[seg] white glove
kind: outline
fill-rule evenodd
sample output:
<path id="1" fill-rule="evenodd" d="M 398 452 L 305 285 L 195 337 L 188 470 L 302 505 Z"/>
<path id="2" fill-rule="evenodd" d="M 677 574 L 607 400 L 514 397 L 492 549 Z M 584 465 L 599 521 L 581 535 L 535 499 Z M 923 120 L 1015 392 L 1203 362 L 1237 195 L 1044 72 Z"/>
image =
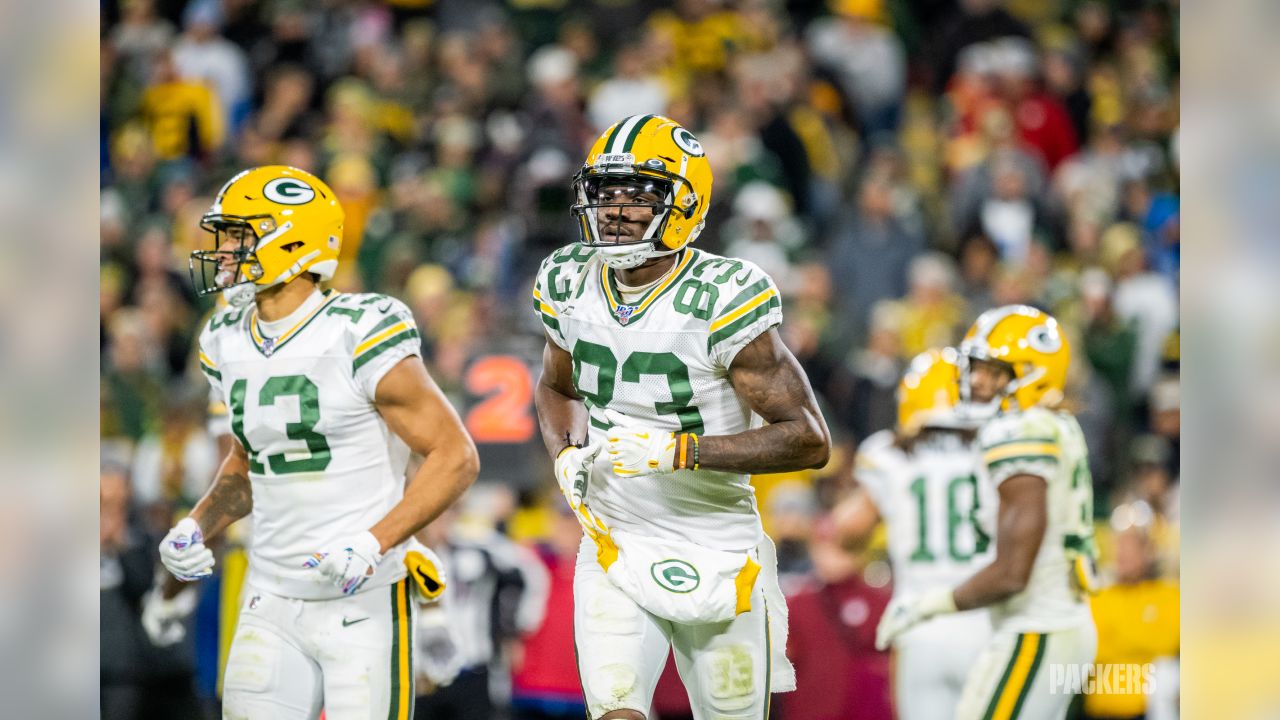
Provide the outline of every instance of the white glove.
<path id="1" fill-rule="evenodd" d="M 443 687 L 449 685 L 456 677 L 462 668 L 463 660 L 448 617 L 443 606 L 436 605 L 424 609 L 415 617 L 415 632 L 416 636 L 414 664 L 420 674 L 426 676 L 433 687 Z"/>
<path id="2" fill-rule="evenodd" d="M 190 582 L 211 575 L 215 562 L 212 552 L 204 545 L 202 532 L 196 521 L 188 516 L 182 520 L 169 531 L 160 544 L 159 551 L 161 560 L 166 569 L 180 580 Z"/>
<path id="3" fill-rule="evenodd" d="M 148 637 L 156 647 L 166 647 L 182 641 L 186 633 L 185 621 L 194 611 L 198 603 L 199 595 L 195 587 L 186 587 L 172 599 L 164 600 L 161 584 L 157 583 L 143 598 L 141 622 Z"/>
<path id="4" fill-rule="evenodd" d="M 569 446 L 562 450 L 555 460 L 555 475 L 562 493 L 575 511 L 582 505 L 589 483 L 593 464 L 603 447 L 600 443 L 593 443 L 580 448 Z"/>
<path id="5" fill-rule="evenodd" d="M 555 473 L 561 490 L 582 527 L 593 540 L 603 535 L 608 535 L 609 531 L 605 523 L 595 516 L 584 502 L 594 461 L 603 449 L 602 443 L 593 443 L 580 448 L 571 446 L 562 450 L 555 462 Z"/>
<path id="6" fill-rule="evenodd" d="M 884 651 L 901 635 L 920 623 L 938 615 L 957 612 L 952 588 L 936 588 L 914 598 L 894 598 L 887 607 L 878 625 L 875 644 L 877 650 Z"/>
<path id="7" fill-rule="evenodd" d="M 613 410 L 606 410 L 605 415 L 613 426 L 607 432 L 607 442 L 605 447 L 612 463 L 614 474 L 625 477 L 636 477 L 659 473 L 670 473 L 675 469 L 676 439 L 674 433 L 640 425 L 634 419 Z"/>
<path id="8" fill-rule="evenodd" d="M 351 595 L 357 592 L 373 574 L 376 567 L 382 558 L 379 541 L 367 530 L 355 536 L 345 539 L 315 553 L 304 563 L 304 567 L 317 569 L 325 577 L 329 579 L 346 595 Z"/>
<path id="9" fill-rule="evenodd" d="M 447 574 L 441 558 L 431 549 L 415 539 L 411 539 L 404 561 L 408 574 L 413 584 L 418 602 L 422 604 L 433 603 L 439 600 L 447 585 Z"/>

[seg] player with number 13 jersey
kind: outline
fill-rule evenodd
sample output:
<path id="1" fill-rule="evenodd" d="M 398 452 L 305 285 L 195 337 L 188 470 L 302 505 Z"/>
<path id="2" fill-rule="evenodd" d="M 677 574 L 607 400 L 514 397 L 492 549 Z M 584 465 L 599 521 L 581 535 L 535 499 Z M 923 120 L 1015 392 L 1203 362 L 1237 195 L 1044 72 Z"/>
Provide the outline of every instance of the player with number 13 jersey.
<path id="1" fill-rule="evenodd" d="M 213 315 L 199 337 L 199 362 L 215 398 L 226 405 L 235 442 L 205 496 L 165 537 L 159 551 L 166 568 L 181 581 L 196 581 L 211 574 L 215 560 L 204 542 L 251 513 L 254 537 L 243 601 L 226 668 L 222 706 L 228 718 L 312 720 L 323 711 L 330 720 L 409 719 L 413 705 L 413 611 L 416 601 L 438 598 L 445 582 L 438 558 L 411 538 L 473 483 L 478 467 L 474 445 L 421 361 L 419 336 L 408 308 L 390 297 L 321 290 L 337 269 L 345 216 L 333 191 L 320 179 L 295 167 L 267 166 L 244 171 L 225 183 L 200 225 L 214 236 L 214 249 L 192 253 L 192 278 L 201 294 L 229 292 L 233 304 Z M 412 450 L 425 458 L 414 478 L 406 483 L 406 465 Z"/>

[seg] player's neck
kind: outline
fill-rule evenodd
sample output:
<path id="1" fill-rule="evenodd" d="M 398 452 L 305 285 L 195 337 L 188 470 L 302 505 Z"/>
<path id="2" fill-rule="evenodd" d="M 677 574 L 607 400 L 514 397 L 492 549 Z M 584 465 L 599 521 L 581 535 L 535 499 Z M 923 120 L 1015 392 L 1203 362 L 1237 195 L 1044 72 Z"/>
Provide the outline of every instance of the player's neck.
<path id="1" fill-rule="evenodd" d="M 624 285 L 635 287 L 647 285 L 660 278 L 670 271 L 676 263 L 680 253 L 676 253 L 655 258 L 636 268 L 612 270 L 617 280 Z"/>
<path id="2" fill-rule="evenodd" d="M 300 307 L 317 289 L 317 284 L 308 277 L 302 276 L 288 282 L 260 291 L 255 297 L 259 318 L 264 321 L 271 322 L 286 318 Z"/>

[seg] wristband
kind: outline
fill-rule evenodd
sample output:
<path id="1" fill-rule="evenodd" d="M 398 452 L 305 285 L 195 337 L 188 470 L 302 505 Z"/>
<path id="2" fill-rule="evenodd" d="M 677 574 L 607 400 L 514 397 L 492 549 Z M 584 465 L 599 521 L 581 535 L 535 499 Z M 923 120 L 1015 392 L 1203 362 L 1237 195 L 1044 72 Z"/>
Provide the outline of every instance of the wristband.
<path id="1" fill-rule="evenodd" d="M 681 433 L 677 440 L 677 454 L 674 465 L 675 469 L 690 469 L 697 470 L 699 466 L 699 442 L 696 433 Z"/>

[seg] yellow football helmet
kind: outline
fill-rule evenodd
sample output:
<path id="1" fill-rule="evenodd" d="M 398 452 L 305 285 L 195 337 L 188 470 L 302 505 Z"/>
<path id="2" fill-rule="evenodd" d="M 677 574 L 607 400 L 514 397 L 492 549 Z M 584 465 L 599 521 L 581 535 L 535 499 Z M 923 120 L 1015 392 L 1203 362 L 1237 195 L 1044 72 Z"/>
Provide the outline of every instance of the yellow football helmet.
<path id="1" fill-rule="evenodd" d="M 899 431 L 908 436 L 914 435 L 925 427 L 957 427 L 954 409 L 959 399 L 959 378 L 958 353 L 953 347 L 939 349 L 931 349 L 917 355 L 910 363 L 900 382 L 897 390 Z"/>
<path id="2" fill-rule="evenodd" d="M 610 267 L 621 269 L 636 267 L 652 258 L 677 252 L 695 239 L 703 229 L 711 198 L 712 171 L 700 142 L 686 129 L 671 119 L 656 115 L 636 115 L 621 120 L 603 133 L 592 146 L 584 164 L 572 181 L 576 200 L 571 210 L 578 223 L 582 243 L 599 248 L 604 260 Z M 635 206 L 631 203 L 609 202 L 610 196 L 602 190 L 620 186 L 630 188 L 637 195 L 650 193 L 659 199 L 649 204 L 655 216 L 641 238 L 627 242 L 604 242 L 601 237 L 602 209 Z"/>
<path id="3" fill-rule="evenodd" d="M 1013 377 L 991 402 L 988 411 L 1019 409 L 1025 410 L 1038 405 L 1054 408 L 1064 399 L 1067 373 L 1070 357 L 1069 345 L 1057 321 L 1050 315 L 1032 307 L 1023 305 L 1007 305 L 984 312 L 967 332 L 960 345 L 960 390 L 962 403 L 974 409 L 981 409 L 970 401 L 969 364 L 974 359 L 997 361 L 1007 364 Z"/>
<path id="4" fill-rule="evenodd" d="M 322 180 L 307 172 L 293 167 L 274 165 L 246 170 L 231 178 L 219 191 L 212 206 L 201 218 L 201 228 L 214 235 L 214 249 L 193 252 L 189 263 L 193 283 L 201 296 L 248 284 L 257 290 L 288 282 L 304 273 L 313 273 L 323 280 L 330 280 L 336 272 L 343 234 L 344 212 L 334 192 Z M 237 243 L 235 250 L 223 248 L 229 243 Z"/>

